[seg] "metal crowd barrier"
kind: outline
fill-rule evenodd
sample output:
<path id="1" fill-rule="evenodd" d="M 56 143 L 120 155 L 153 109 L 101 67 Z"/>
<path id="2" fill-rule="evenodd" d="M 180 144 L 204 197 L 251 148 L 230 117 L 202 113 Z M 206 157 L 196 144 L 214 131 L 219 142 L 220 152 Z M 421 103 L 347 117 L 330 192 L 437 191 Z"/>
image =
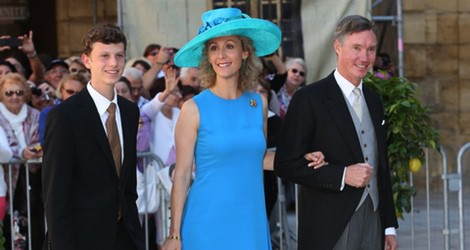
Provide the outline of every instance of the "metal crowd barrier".
<path id="1" fill-rule="evenodd" d="M 444 238 L 444 245 L 446 250 L 450 249 L 450 234 L 459 234 L 459 239 L 460 249 L 465 249 L 463 202 L 463 187 L 462 160 L 464 155 L 470 148 L 470 142 L 460 148 L 457 159 L 457 171 L 449 174 L 446 153 L 442 146 L 439 152 L 442 159 L 443 201 L 444 219 L 442 234 Z M 279 250 L 288 250 L 292 249 L 297 240 L 297 231 L 293 232 L 288 223 L 287 216 L 286 205 L 285 188 L 281 180 L 278 177 L 278 198 L 276 206 L 277 213 L 276 230 L 273 239 L 273 247 L 278 247 Z M 169 204 L 169 194 L 159 179 L 157 179 L 157 186 L 161 211 L 160 218 L 163 230 L 159 232 L 164 239 L 168 236 L 170 219 Z M 430 200 L 429 163 L 429 151 L 426 150 L 425 174 L 426 184 L 427 236 L 428 249 L 431 249 Z M 458 207 L 459 223 L 458 228 L 451 228 L 449 221 L 449 201 L 448 194 L 451 192 L 458 192 Z M 11 169 L 16 164 L 20 164 L 29 169 L 29 164 L 42 164 L 41 159 L 30 160 L 26 161 L 17 159 L 12 159 L 8 162 L 0 164 L 8 166 L 8 183 L 8 190 L 12 190 L 12 186 L 13 178 Z M 150 162 L 154 161 L 157 165 L 158 170 L 162 169 L 166 166 L 159 157 L 152 153 L 148 152 L 138 153 L 137 157 L 143 160 L 144 166 L 148 166 Z M 31 200 L 30 193 L 26 191 L 27 217 L 27 240 L 28 249 L 32 249 L 31 214 Z M 16 236 L 15 223 L 15 212 L 13 206 L 13 195 L 10 195 L 9 205 L 11 240 L 11 249 L 15 249 L 15 240 Z M 148 239 L 149 235 L 148 224 L 149 226 L 147 208 L 146 206 L 144 219 L 145 221 L 145 228 L 146 249 L 149 249 Z M 412 249 L 415 249 L 415 233 L 413 212 L 410 213 L 411 222 L 411 233 Z M 30 185 L 29 174 L 25 174 L 26 190 L 30 190 Z M 144 178 L 145 189 L 144 196 L 147 197 L 147 178 Z M 297 203 L 297 185 L 295 185 L 295 195 L 296 209 L 298 208 Z M 297 226 L 298 219 L 296 210 L 295 217 L 295 226 Z M 410 184 L 413 185 L 413 174 L 410 174 Z M 411 201 L 412 211 L 414 210 L 414 201 L 412 197 Z M 148 168 L 144 168 L 144 176 L 147 177 L 145 172 Z M 146 205 L 147 207 L 147 199 L 145 199 Z"/>
<path id="2" fill-rule="evenodd" d="M 457 160 L 457 173 L 455 174 L 457 178 L 456 178 L 458 182 L 458 193 L 459 223 L 459 227 L 458 231 L 459 233 L 459 237 L 460 249 L 465 249 L 465 244 L 464 223 L 464 216 L 463 189 L 464 189 L 463 185 L 463 181 L 462 162 L 464 154 L 467 152 L 470 147 L 470 143 L 467 143 L 461 147 L 458 153 Z"/>
<path id="3" fill-rule="evenodd" d="M 276 215 L 277 222 L 276 223 L 276 230 L 273 235 L 276 236 L 271 239 L 273 244 L 273 250 L 275 246 L 280 250 L 289 250 L 294 249 L 293 245 L 296 241 L 296 233 L 289 228 L 288 217 L 286 206 L 287 206 L 286 201 L 285 187 L 281 179 L 277 176 L 277 190 L 278 188 L 277 202 L 276 204 L 273 209 L 273 214 L 275 209 L 277 214 Z M 297 207 L 297 197 L 296 199 L 296 209 Z"/>
<path id="4" fill-rule="evenodd" d="M 448 158 L 445 149 L 442 147 L 438 150 L 442 160 L 442 173 L 441 178 L 443 182 L 442 186 L 443 198 L 443 223 L 442 232 L 444 245 L 444 249 L 447 250 L 451 249 L 451 235 L 458 235 L 459 249 L 465 249 L 464 215 L 464 194 L 462 163 L 464 154 L 470 149 L 470 143 L 467 143 L 460 148 L 457 157 L 457 167 L 455 172 L 449 173 Z M 429 149 L 426 150 L 425 175 L 426 205 L 426 211 L 427 249 L 431 249 L 432 246 L 431 241 L 432 237 L 431 232 L 431 214 L 430 210 L 431 206 L 430 198 Z M 458 213 L 458 227 L 452 227 L 450 220 L 450 212 L 451 208 L 450 203 L 449 196 L 452 192 L 457 193 L 458 204 L 455 212 Z M 412 212 L 410 213 L 411 227 L 411 249 L 415 249 L 415 244 L 416 238 L 415 233 L 414 204 L 414 200 L 412 196 L 411 201 Z M 413 174 L 410 172 L 410 184 L 413 185 Z"/>
<path id="5" fill-rule="evenodd" d="M 165 189 L 163 185 L 159 179 L 158 182 L 158 190 L 160 201 L 160 208 L 162 213 L 160 219 L 161 219 L 163 231 L 161 232 L 164 240 L 168 235 L 170 214 L 169 213 L 169 193 Z M 148 166 L 151 161 L 155 161 L 158 165 L 159 170 L 164 169 L 165 165 L 161 159 L 156 155 L 150 152 L 141 152 L 137 153 L 137 158 L 143 158 L 144 162 L 143 163 L 144 166 Z M 149 232 L 148 228 L 149 224 L 148 217 L 148 211 L 147 207 L 148 205 L 148 201 L 149 200 L 145 199 L 145 210 L 144 217 L 145 225 L 144 229 L 145 233 L 145 242 L 146 250 L 149 250 L 149 242 L 148 240 L 149 236 Z M 144 197 L 147 197 L 147 177 L 146 172 L 148 168 L 144 167 L 144 184 L 145 188 L 144 193 Z"/>
<path id="6" fill-rule="evenodd" d="M 10 162 L 0 164 L 8 166 L 8 188 L 7 192 L 13 189 L 13 184 L 12 167 L 16 164 L 25 164 L 21 166 L 24 166 L 28 168 L 30 164 L 40 164 L 42 159 L 35 159 L 26 161 L 14 158 L 9 161 Z M 15 216 L 13 207 L 14 195 L 10 193 L 8 204 L 9 202 L 10 225 L 11 249 L 18 249 L 15 246 L 16 231 L 15 228 Z M 27 212 L 27 218 L 28 216 L 27 225 L 28 233 L 27 235 L 28 249 L 32 249 L 32 243 L 31 220 L 30 222 L 31 214 L 31 207 L 30 192 L 26 192 Z M 29 171 L 26 171 L 25 177 L 26 179 L 26 190 L 30 191 Z"/>
<path id="7" fill-rule="evenodd" d="M 281 180 L 278 177 L 278 187 L 277 216 L 276 227 L 277 231 L 273 233 L 279 237 L 273 240 L 275 245 L 281 250 L 287 250 L 294 249 L 292 245 L 296 240 L 296 233 L 289 228 L 287 217 L 285 193 L 285 188 Z M 163 230 L 159 232 L 164 240 L 169 232 L 170 217 L 169 198 L 169 194 L 159 179 L 157 186 L 160 199 L 160 203 L 162 228 Z M 19 164 L 29 170 L 29 164 L 41 164 L 43 159 L 35 159 L 26 161 L 18 159 L 11 159 L 9 162 L 1 163 L 0 164 L 8 167 L 8 179 L 8 190 L 12 190 L 13 178 L 11 169 L 15 164 Z M 15 212 L 13 206 L 13 195 L 9 195 L 9 206 L 8 210 L 10 215 L 11 249 L 15 249 L 15 239 L 17 235 L 15 228 Z M 32 249 L 31 214 L 31 201 L 30 192 L 26 192 L 27 216 L 27 233 L 26 238 L 28 249 Z M 154 161 L 157 165 L 158 171 L 166 167 L 162 160 L 154 154 L 149 152 L 137 153 L 138 158 L 143 159 L 143 165 L 148 166 L 150 162 Z M 144 229 L 145 233 L 145 241 L 146 249 L 149 250 L 149 232 L 148 228 L 149 224 L 147 209 L 147 199 L 145 199 L 145 212 L 144 217 L 145 225 Z M 146 167 L 144 167 L 144 187 L 145 185 L 144 197 L 147 197 L 147 182 Z M 30 190 L 30 183 L 28 171 L 27 170 L 25 176 L 26 186 L 26 190 Z M 47 228 L 44 229 L 47 233 Z"/>
<path id="8" fill-rule="evenodd" d="M 169 222 L 170 215 L 169 214 L 169 194 L 158 179 L 158 191 L 160 194 L 160 204 L 162 211 L 162 216 L 161 220 L 163 224 L 162 226 L 163 230 L 162 234 L 165 239 L 168 234 Z M 41 164 L 43 159 L 35 159 L 26 161 L 21 159 L 13 158 L 8 162 L 0 163 L 0 165 L 6 165 L 8 168 L 8 176 L 4 177 L 9 179 L 7 192 L 13 189 L 13 184 L 12 167 L 17 164 L 21 164 L 21 167 L 24 167 L 28 169 L 30 164 Z M 15 212 L 13 206 L 14 202 L 13 195 L 9 194 L 9 202 L 8 212 L 9 210 L 10 219 L 11 249 L 17 249 L 15 246 L 15 241 L 17 234 L 15 227 Z M 27 239 L 28 249 L 32 249 L 31 214 L 31 201 L 30 192 L 26 192 L 27 218 Z M 145 167 L 152 161 L 156 162 L 159 170 L 165 166 L 162 160 L 154 154 L 149 152 L 145 152 L 143 153 L 137 153 L 137 158 L 143 158 Z M 148 226 L 147 199 L 145 199 L 145 214 L 144 218 L 145 222 L 145 229 L 146 249 L 149 249 L 148 239 L 149 235 L 148 230 Z M 26 190 L 30 191 L 30 183 L 28 171 L 27 170 L 25 176 L 26 186 Z M 147 178 L 144 179 L 145 189 L 144 194 L 147 198 Z M 148 168 L 144 168 L 144 176 L 146 177 L 145 170 Z"/>

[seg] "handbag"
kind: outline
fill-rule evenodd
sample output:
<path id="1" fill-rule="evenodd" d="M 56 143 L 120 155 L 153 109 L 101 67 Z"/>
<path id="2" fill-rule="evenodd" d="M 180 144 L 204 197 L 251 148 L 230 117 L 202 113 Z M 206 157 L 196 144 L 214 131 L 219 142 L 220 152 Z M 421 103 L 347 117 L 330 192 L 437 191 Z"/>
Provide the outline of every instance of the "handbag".
<path id="1" fill-rule="evenodd" d="M 151 213 L 155 213 L 158 209 L 160 204 L 159 179 L 157 175 L 158 169 L 157 170 L 158 165 L 155 161 L 151 161 L 144 169 L 143 173 L 136 168 L 137 184 L 137 191 L 138 197 L 136 201 L 137 206 L 139 214 Z"/>

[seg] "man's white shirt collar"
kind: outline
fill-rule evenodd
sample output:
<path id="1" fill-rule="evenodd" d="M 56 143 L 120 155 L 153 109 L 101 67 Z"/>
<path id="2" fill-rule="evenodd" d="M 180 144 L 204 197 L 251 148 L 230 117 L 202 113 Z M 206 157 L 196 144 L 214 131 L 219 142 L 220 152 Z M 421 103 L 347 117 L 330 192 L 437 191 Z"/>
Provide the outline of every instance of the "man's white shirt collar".
<path id="1" fill-rule="evenodd" d="M 352 104 L 354 96 L 354 95 L 352 92 L 355 87 L 355 85 L 350 82 L 346 79 L 339 73 L 337 69 L 335 69 L 334 74 L 335 79 L 343 93 L 345 97 L 349 100 L 350 104 Z M 359 88 L 360 88 L 362 93 L 362 88 L 363 84 L 362 79 L 358 87 Z"/>
<path id="2" fill-rule="evenodd" d="M 113 88 L 114 93 L 114 97 L 111 101 L 109 100 L 98 92 L 98 91 L 94 89 L 90 82 L 87 85 L 87 89 L 89 92 L 97 108 L 99 115 L 102 116 L 107 110 L 111 102 L 115 103 L 116 105 L 117 110 L 119 113 L 119 106 L 117 102 L 117 91 Z"/>

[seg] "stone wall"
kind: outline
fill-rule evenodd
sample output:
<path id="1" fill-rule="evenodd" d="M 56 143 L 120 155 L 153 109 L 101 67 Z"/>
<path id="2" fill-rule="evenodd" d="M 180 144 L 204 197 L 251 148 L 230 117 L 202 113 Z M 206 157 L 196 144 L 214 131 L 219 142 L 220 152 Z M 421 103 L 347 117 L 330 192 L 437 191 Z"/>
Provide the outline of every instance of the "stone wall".
<path id="1" fill-rule="evenodd" d="M 94 23 L 94 18 L 96 18 L 96 22 L 99 23 L 105 22 L 116 23 L 117 15 L 117 0 L 96 0 L 96 15 L 94 14 L 93 1 L 82 1 L 60 0 L 56 0 L 57 17 L 58 49 L 58 57 L 65 58 L 74 55 L 80 55 L 82 51 L 81 42 L 83 36 L 86 32 Z"/>
<path id="2" fill-rule="evenodd" d="M 145 46 L 151 43 L 157 43 L 165 46 L 180 47 L 193 37 L 200 25 L 200 14 L 208 8 L 208 1 L 202 0 L 180 0 L 176 1 L 160 0 L 121 0 L 122 12 L 121 20 L 124 27 L 121 27 L 128 39 L 128 44 L 127 55 L 129 59 L 141 56 Z M 95 23 L 101 23 L 106 22 L 113 23 L 117 23 L 117 0 L 75 1 L 77 0 L 56 0 L 58 40 L 58 51 L 59 57 L 64 58 L 74 55 L 81 55 L 81 44 L 82 35 Z M 93 2 L 96 2 L 96 16 L 93 12 Z"/>
<path id="3" fill-rule="evenodd" d="M 448 164 L 451 171 L 456 171 L 456 157 L 461 146 L 470 141 L 470 8 L 470 0 L 409 0 L 403 1 L 404 23 L 405 65 L 405 77 L 419 85 L 419 94 L 425 105 L 431 108 L 432 121 L 441 134 L 440 141 L 447 154 Z M 442 159 L 438 154 L 432 153 L 429 162 L 432 190 L 442 189 L 441 175 L 442 171 Z M 466 178 L 470 176 L 470 167 L 463 167 Z M 469 162 L 470 157 L 464 157 L 463 163 Z M 424 176 L 424 170 L 418 174 L 418 178 Z"/>

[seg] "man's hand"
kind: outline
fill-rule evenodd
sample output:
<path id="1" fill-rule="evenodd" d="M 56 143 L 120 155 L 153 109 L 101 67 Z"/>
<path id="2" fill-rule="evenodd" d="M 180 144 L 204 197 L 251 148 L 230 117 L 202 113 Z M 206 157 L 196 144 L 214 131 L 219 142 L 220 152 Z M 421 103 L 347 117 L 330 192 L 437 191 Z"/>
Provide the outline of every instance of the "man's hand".
<path id="1" fill-rule="evenodd" d="M 351 165 L 346 168 L 345 180 L 345 184 L 358 188 L 363 187 L 369 183 L 369 181 L 372 177 L 373 173 L 373 169 L 369 164 L 365 163 L 358 163 Z"/>
<path id="2" fill-rule="evenodd" d="M 398 249 L 398 242 L 395 235 L 385 235 L 385 250 L 394 250 Z"/>

